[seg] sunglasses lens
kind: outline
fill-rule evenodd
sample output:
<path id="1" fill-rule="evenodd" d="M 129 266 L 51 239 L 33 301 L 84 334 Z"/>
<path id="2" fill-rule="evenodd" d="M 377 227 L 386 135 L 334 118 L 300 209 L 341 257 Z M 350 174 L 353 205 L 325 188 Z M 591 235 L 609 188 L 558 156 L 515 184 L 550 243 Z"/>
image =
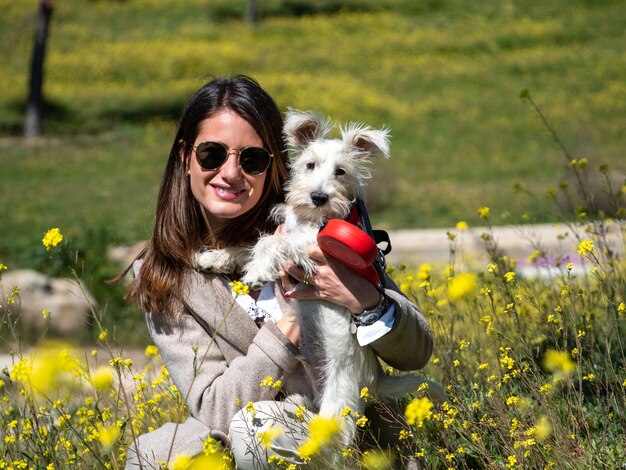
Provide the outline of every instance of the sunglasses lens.
<path id="1" fill-rule="evenodd" d="M 226 161 L 227 155 L 227 149 L 221 144 L 213 142 L 202 142 L 196 149 L 196 154 L 201 167 L 206 170 L 214 170 L 218 168 Z"/>
<path id="2" fill-rule="evenodd" d="M 271 156 L 267 149 L 256 147 L 249 147 L 242 151 L 239 158 L 239 162 L 243 171 L 250 175 L 257 175 L 263 173 L 270 166 Z"/>

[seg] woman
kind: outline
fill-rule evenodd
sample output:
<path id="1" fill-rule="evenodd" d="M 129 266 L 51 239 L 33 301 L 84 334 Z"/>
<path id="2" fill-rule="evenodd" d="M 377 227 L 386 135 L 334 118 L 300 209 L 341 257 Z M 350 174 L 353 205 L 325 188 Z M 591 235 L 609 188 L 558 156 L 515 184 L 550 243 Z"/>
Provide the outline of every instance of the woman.
<path id="1" fill-rule="evenodd" d="M 424 367 L 432 351 L 432 335 L 418 309 L 395 290 L 387 290 L 383 297 L 372 285 L 335 260 L 326 258 L 316 245 L 309 252 L 318 265 L 315 278 L 306 289 L 293 290 L 292 280 L 303 281 L 303 272 L 293 264 L 285 266 L 281 282 L 248 295 L 233 295 L 228 283 L 239 278 L 235 271 L 228 276 L 202 273 L 194 269 L 194 256 L 200 249 L 249 246 L 262 234 L 276 230 L 268 215 L 272 205 L 283 201 L 283 186 L 289 172 L 283 140 L 281 115 L 272 98 L 251 78 L 238 76 L 213 80 L 194 93 L 183 110 L 159 192 L 155 224 L 151 238 L 133 266 L 135 277 L 127 296 L 146 313 L 149 329 L 173 380 L 188 405 L 190 417 L 182 424 L 169 423 L 149 434 L 139 436 L 128 451 L 127 468 L 153 468 L 157 462 L 172 461 L 178 454 L 195 455 L 202 451 L 202 442 L 210 436 L 230 445 L 238 468 L 258 468 L 266 462 L 255 434 L 287 416 L 292 416 L 296 406 L 285 398 L 294 393 L 312 397 L 313 388 L 298 357 L 299 327 L 297 318 L 287 299 L 324 299 L 349 308 L 356 315 L 387 301 L 386 322 L 370 345 L 385 362 L 403 371 Z M 267 452 L 300 464 L 297 448 L 304 436 L 294 431 L 295 437 L 286 432 Z M 268 375 L 283 386 L 259 386 Z M 374 426 L 378 416 L 375 412 L 371 421 Z M 246 403 L 255 403 L 253 411 Z"/>

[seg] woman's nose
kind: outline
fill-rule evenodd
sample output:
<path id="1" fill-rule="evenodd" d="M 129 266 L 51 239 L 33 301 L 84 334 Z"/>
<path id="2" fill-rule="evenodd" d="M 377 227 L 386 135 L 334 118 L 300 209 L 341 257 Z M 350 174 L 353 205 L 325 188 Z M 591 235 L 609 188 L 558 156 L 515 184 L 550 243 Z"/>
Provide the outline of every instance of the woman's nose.
<path id="1" fill-rule="evenodd" d="M 224 179 L 232 180 L 236 180 L 242 176 L 241 171 L 239 167 L 238 160 L 238 151 L 230 150 L 227 155 L 227 160 L 221 168 L 221 174 Z"/>

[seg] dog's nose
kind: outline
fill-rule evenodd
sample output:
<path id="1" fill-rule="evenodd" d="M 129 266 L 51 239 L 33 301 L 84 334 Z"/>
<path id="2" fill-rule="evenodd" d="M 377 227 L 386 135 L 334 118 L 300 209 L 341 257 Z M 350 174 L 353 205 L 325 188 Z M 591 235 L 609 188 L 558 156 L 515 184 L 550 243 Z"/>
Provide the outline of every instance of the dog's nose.
<path id="1" fill-rule="evenodd" d="M 312 201 L 316 207 L 318 207 L 322 206 L 327 202 L 329 197 L 327 193 L 321 192 L 312 192 L 310 196 Z"/>

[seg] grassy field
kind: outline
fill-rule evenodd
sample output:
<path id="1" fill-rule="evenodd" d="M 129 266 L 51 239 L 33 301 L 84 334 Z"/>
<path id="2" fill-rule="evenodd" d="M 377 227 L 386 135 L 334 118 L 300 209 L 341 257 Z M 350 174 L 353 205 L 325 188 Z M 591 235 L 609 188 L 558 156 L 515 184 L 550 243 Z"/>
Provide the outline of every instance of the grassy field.
<path id="1" fill-rule="evenodd" d="M 569 177 L 567 161 L 530 106 L 519 98 L 520 90 L 529 89 L 575 158 L 588 157 L 591 169 L 607 162 L 623 182 L 626 102 L 625 12 L 620 2 L 578 0 L 483 2 L 472 4 L 458 0 L 364 2 L 321 0 L 261 1 L 261 20 L 253 27 L 241 22 L 245 1 L 209 1 L 139 0 L 112 2 L 71 0 L 55 3 L 46 63 L 44 139 L 27 143 L 20 137 L 36 6 L 0 0 L 0 53 L 3 71 L 0 83 L 0 260 L 11 266 L 42 266 L 46 261 L 32 252 L 46 229 L 57 225 L 78 246 L 103 254 L 108 245 L 145 239 L 151 228 L 156 191 L 180 110 L 188 96 L 212 76 L 240 73 L 255 76 L 285 110 L 288 106 L 322 112 L 341 122 L 355 120 L 392 129 L 392 159 L 379 162 L 369 188 L 369 209 L 376 225 L 382 228 L 450 227 L 460 220 L 478 224 L 477 207 L 489 206 L 495 222 L 532 221 L 553 220 L 545 192 Z M 516 182 L 538 194 L 537 198 L 522 197 L 511 189 Z M 106 261 L 92 254 L 97 267 Z"/>
<path id="2" fill-rule="evenodd" d="M 549 0 L 467 2 L 463 0 L 268 0 L 261 2 L 261 20 L 253 27 L 242 22 L 244 0 L 148 0 L 55 2 L 47 60 L 45 137 L 27 143 L 20 137 L 36 4 L 0 0 L 0 347 L 0 352 L 15 351 L 12 366 L 0 370 L 0 468 L 121 468 L 132 438 L 167 421 L 185 419 L 186 409 L 147 333 L 142 314 L 122 302 L 124 287 L 103 284 L 121 268 L 106 257 L 109 246 L 144 240 L 150 232 L 158 184 L 180 111 L 189 94 L 213 76 L 240 73 L 255 76 L 285 110 L 288 106 L 322 112 L 341 122 L 353 119 L 392 129 L 392 159 L 379 163 L 369 189 L 369 206 L 375 225 L 383 228 L 453 227 L 459 221 L 487 227 L 482 236 L 489 262 L 475 267 L 461 248 L 465 223 L 448 232 L 451 250 L 447 266 L 392 266 L 389 271 L 404 293 L 421 307 L 435 336 L 434 354 L 423 374 L 446 387 L 446 402 L 431 402 L 422 389 L 404 399 L 404 414 L 411 426 L 400 442 L 411 446 L 425 469 L 612 469 L 624 467 L 626 410 L 626 276 L 623 262 L 626 128 L 626 12 L 621 1 Z M 8 311 L 19 304 L 19 292 L 1 281 L 6 268 L 32 267 L 53 275 L 77 274 L 100 301 L 89 329 L 70 343 L 40 343 L 31 355 L 32 332 Z M 578 256 L 567 258 L 538 249 L 520 263 L 538 268 L 529 278 L 494 243 L 490 226 L 510 222 L 554 221 L 565 213 L 572 220 L 567 237 L 578 245 Z M 371 470 L 388 468 L 393 456 L 343 449 L 348 465 Z M 60 247 L 46 251 L 40 240 L 50 227 L 59 227 L 65 237 Z M 582 191 L 604 201 L 604 213 L 583 208 L 576 195 Z M 136 364 L 118 351 L 147 346 L 145 359 Z M 207 468 L 208 463 L 181 457 L 173 468 Z M 598 167 L 606 162 L 610 190 L 598 183 Z M 547 118 L 570 154 L 563 151 L 541 119 Z M 563 212 L 553 210 L 570 192 L 573 207 Z M 215 468 L 215 441 L 207 441 L 207 457 Z M 604 219 L 620 209 L 615 222 Z M 526 88 L 533 98 L 519 99 Z M 81 348 L 91 351 L 87 363 Z"/>

